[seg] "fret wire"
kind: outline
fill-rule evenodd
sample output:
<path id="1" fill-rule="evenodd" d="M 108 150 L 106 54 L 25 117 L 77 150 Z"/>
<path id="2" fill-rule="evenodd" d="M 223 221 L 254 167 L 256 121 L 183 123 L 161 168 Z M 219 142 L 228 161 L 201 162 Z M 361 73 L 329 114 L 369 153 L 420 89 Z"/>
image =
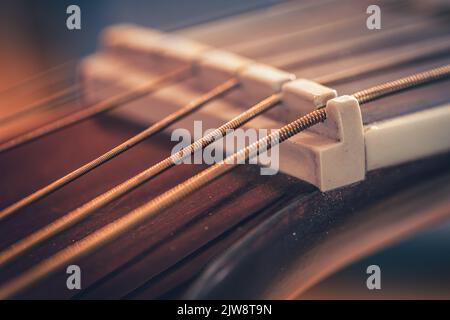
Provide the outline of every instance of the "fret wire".
<path id="1" fill-rule="evenodd" d="M 236 167 L 242 159 L 246 160 L 257 155 L 261 152 L 265 152 L 273 146 L 280 143 L 314 125 L 326 120 L 326 108 L 320 108 L 282 127 L 271 134 L 244 148 L 216 164 L 204 170 L 151 200 L 147 203 L 133 210 L 116 220 L 95 231 L 84 238 L 58 252 L 0 287 L 0 299 L 8 298 L 18 294 L 32 285 L 42 280 L 60 268 L 99 249 L 103 246 L 111 242 L 137 226 L 142 224 L 204 186 Z M 391 94 L 450 77 L 450 65 L 447 65 L 385 83 L 368 89 L 356 92 L 352 95 L 362 104 Z M 282 96 L 278 94 L 275 100 L 278 104 Z"/>
<path id="2" fill-rule="evenodd" d="M 213 100 L 222 96 L 238 86 L 238 82 L 234 77 L 217 86 L 211 90 L 190 102 L 181 108 L 165 117 L 129 139 L 93 160 L 71 172 L 59 179 L 40 189 L 28 196 L 0 211 L 0 222 L 19 210 L 45 197 L 69 183 L 75 180 L 99 166 L 126 151 L 141 142 L 159 132 L 207 104 Z M 0 257 L 0 266 L 2 260 Z"/>
<path id="3" fill-rule="evenodd" d="M 94 104 L 85 109 L 81 110 L 48 124 L 21 135 L 6 142 L 0 145 L 0 153 L 7 151 L 44 136 L 75 124 L 97 115 L 116 108 L 142 97 L 143 97 L 172 83 L 186 79 L 191 74 L 192 70 L 191 66 L 185 66 L 157 78 L 148 83 L 123 93 L 111 97 Z"/>
<path id="4" fill-rule="evenodd" d="M 0 267 L 16 258 L 37 245 L 78 222 L 88 217 L 91 213 L 113 201 L 174 166 L 193 154 L 214 142 L 218 137 L 222 137 L 228 134 L 230 129 L 235 129 L 278 104 L 281 98 L 280 94 L 275 94 L 263 100 L 223 125 L 171 156 L 161 161 L 122 183 L 75 209 L 16 243 L 4 251 L 0 252 Z"/>

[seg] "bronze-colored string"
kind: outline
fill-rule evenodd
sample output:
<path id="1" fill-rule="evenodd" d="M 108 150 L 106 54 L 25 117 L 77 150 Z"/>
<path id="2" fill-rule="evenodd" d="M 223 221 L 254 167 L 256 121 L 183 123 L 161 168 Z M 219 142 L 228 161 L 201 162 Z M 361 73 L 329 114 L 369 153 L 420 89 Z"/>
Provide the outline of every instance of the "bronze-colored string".
<path id="1" fill-rule="evenodd" d="M 266 111 L 280 102 L 280 95 L 276 94 L 267 98 L 233 119 L 171 156 L 161 161 L 115 187 L 91 200 L 78 208 L 68 213 L 16 243 L 4 251 L 0 252 L 0 267 L 16 258 L 51 237 L 86 218 L 92 213 L 109 203 L 134 189 L 180 162 L 186 158 L 227 134 L 229 130 L 238 128 L 258 115 Z"/>
<path id="2" fill-rule="evenodd" d="M 134 136 L 95 159 L 71 172 L 59 179 L 40 189 L 28 196 L 0 211 L 0 222 L 19 210 L 41 199 L 99 166 L 131 148 L 141 142 L 166 128 L 177 121 L 185 117 L 209 102 L 223 95 L 238 86 L 238 81 L 234 78 L 224 82 L 198 98 L 191 101 L 191 102 L 142 131 Z M 2 263 L 2 258 L 0 258 L 0 266 Z"/>
<path id="3" fill-rule="evenodd" d="M 53 107 L 66 103 L 69 101 L 74 100 L 78 98 L 82 95 L 79 84 L 75 84 L 63 89 L 62 89 L 31 104 L 21 108 L 17 112 L 7 115 L 0 119 L 0 125 L 4 125 L 36 111 Z"/>
<path id="4" fill-rule="evenodd" d="M 48 124 L 12 139 L 0 145 L 0 153 L 12 149 L 46 135 L 70 126 L 99 114 L 113 109 L 149 94 L 167 85 L 176 81 L 181 81 L 191 74 L 191 66 L 185 66 L 157 78 L 147 83 L 136 88 L 103 100 L 88 107 Z"/>
<path id="5" fill-rule="evenodd" d="M 223 160 L 148 202 L 148 203 L 134 210 L 101 228 L 84 238 L 69 246 L 0 287 L 0 298 L 8 298 L 20 292 L 35 283 L 43 279 L 63 266 L 93 252 L 139 225 L 147 221 L 192 193 L 234 168 L 243 159 L 249 159 L 286 140 L 296 134 L 318 123 L 325 121 L 327 116 L 325 108 L 320 108 L 294 121 Z M 450 77 L 450 65 L 448 65 L 383 84 L 370 89 L 357 92 L 353 95 L 356 99 L 360 98 L 362 104 L 395 92 L 413 88 L 418 85 L 423 85 L 430 82 Z M 279 103 L 282 95 L 275 95 L 266 99 L 274 99 L 274 102 Z M 171 161 L 178 160 L 179 156 L 171 159 Z"/>

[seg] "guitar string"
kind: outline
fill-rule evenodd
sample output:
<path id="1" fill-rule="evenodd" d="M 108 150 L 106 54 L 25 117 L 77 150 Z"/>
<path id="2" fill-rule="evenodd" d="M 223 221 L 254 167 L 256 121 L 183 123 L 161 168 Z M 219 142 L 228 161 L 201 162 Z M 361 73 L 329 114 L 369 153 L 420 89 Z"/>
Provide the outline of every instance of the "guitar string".
<path id="1" fill-rule="evenodd" d="M 333 10 L 330 14 L 334 15 L 327 18 L 330 23 L 324 22 L 318 28 L 316 23 L 305 22 L 301 16 L 295 15 L 293 21 L 288 21 L 289 17 L 283 16 L 278 17 L 279 20 L 274 22 L 282 22 L 281 30 L 274 34 L 270 34 L 263 37 L 255 37 L 255 32 L 261 31 L 263 25 L 267 25 L 267 21 L 254 25 L 252 30 L 248 28 L 244 29 L 251 37 L 246 40 L 241 40 L 237 45 L 235 40 L 232 45 L 224 45 L 223 48 L 229 51 L 235 52 L 246 55 L 256 54 L 260 54 L 264 55 L 266 51 L 264 49 L 269 48 L 273 49 L 282 43 L 287 41 L 291 42 L 295 42 L 296 37 L 306 34 L 310 34 L 313 39 L 315 33 L 328 29 L 335 32 L 337 27 L 351 27 L 351 22 L 360 21 L 364 27 L 367 17 L 365 11 L 355 7 L 350 1 L 343 1 L 347 3 L 340 3 L 339 10 L 346 13 L 346 18 L 342 19 L 338 19 L 341 15 Z M 321 20 L 320 16 L 323 11 L 315 12 L 309 12 L 308 10 L 315 10 L 329 6 L 332 2 L 318 3 L 302 10 L 306 18 L 311 21 Z M 401 8 L 401 6 L 391 2 L 387 2 L 379 3 L 386 11 L 394 9 L 396 7 Z M 317 20 L 311 18 L 311 14 L 317 15 Z M 389 23 L 389 19 L 386 17 L 387 23 Z"/>
<path id="2" fill-rule="evenodd" d="M 0 97 L 18 89 L 23 89 L 23 87 L 42 83 L 42 79 L 47 80 L 46 78 L 51 78 L 50 74 L 53 73 L 60 72 L 65 69 L 72 69 L 76 66 L 77 62 L 76 60 L 70 60 L 54 66 L 53 66 L 48 69 L 30 76 L 15 84 L 0 91 Z M 289 15 L 307 8 L 326 4 L 331 2 L 334 0 L 322 0 L 320 1 L 312 1 L 309 3 L 292 2 L 288 3 L 278 3 L 270 7 L 264 8 L 264 21 L 267 21 L 268 17 L 279 19 L 283 17 L 287 14 Z M 257 20 L 261 20 L 261 16 L 253 13 L 247 16 L 247 19 Z M 167 29 L 174 29 L 172 26 Z M 236 43 L 234 39 L 232 43 Z"/>
<path id="3" fill-rule="evenodd" d="M 440 42 L 430 45 L 421 47 L 421 48 L 415 51 L 407 51 L 389 55 L 388 57 L 374 61 L 370 61 L 364 64 L 354 66 L 332 73 L 327 74 L 313 78 L 312 80 L 323 84 L 334 85 L 375 72 L 383 71 L 390 68 L 405 65 L 417 61 L 434 57 L 443 54 L 448 54 L 450 47 L 450 42 L 447 36 L 447 42 Z"/>
<path id="4" fill-rule="evenodd" d="M 426 57 L 430 55 L 435 55 L 440 52 L 446 52 L 446 49 L 450 48 L 450 44 L 444 44 L 438 44 L 437 47 L 427 48 L 419 52 L 407 53 L 404 55 L 391 57 L 372 63 L 366 65 L 362 68 L 355 71 L 353 68 L 347 69 L 325 76 L 313 78 L 312 80 L 325 85 L 329 85 L 351 79 L 357 76 L 361 76 L 377 71 L 400 65 Z M 24 198 L 4 209 L 0 211 L 0 221 L 14 212 L 32 203 L 58 189 L 64 185 L 96 167 L 102 163 L 123 152 L 124 151 L 116 152 L 109 151 L 112 153 L 109 156 L 105 156 L 105 161 L 98 159 L 91 161 L 93 162 L 97 161 L 98 165 L 91 164 L 94 166 L 86 165 L 77 169 L 73 172 L 68 174 L 64 177 L 44 187 L 32 194 Z M 127 150 L 124 146 L 119 150 Z M 0 146 L 0 153 L 1 151 L 1 144 Z"/>
<path id="5" fill-rule="evenodd" d="M 41 109 L 46 108 L 54 104 L 56 99 L 60 98 L 59 95 L 52 95 L 43 101 L 35 103 L 28 107 L 23 110 L 19 111 L 17 115 L 13 114 L 14 115 L 7 116 L 7 119 L 0 119 L 0 125 L 8 122 L 21 116 L 27 115 L 29 112 Z M 282 39 L 288 40 L 295 36 L 304 35 L 310 33 L 311 31 L 323 31 L 323 26 L 318 30 L 314 28 L 303 30 L 300 32 L 296 31 L 291 35 L 288 33 L 282 33 Z M 360 19 L 345 19 L 341 21 L 338 21 L 338 25 L 344 25 L 350 21 L 351 21 Z M 427 19 L 425 22 L 416 24 L 416 29 L 420 25 L 423 27 L 427 25 L 428 21 Z M 251 49 L 258 46 L 257 42 L 254 45 L 247 47 Z M 281 41 L 275 35 L 272 40 Z M 336 22 L 330 25 L 334 28 L 336 26 Z M 306 54 L 303 49 L 302 51 L 302 57 Z M 284 14 L 288 13 L 292 13 L 291 11 L 285 12 L 280 12 Z M 316 4 L 311 6 L 312 7 L 318 6 L 320 4 Z M 327 1 L 324 1 L 323 5 L 327 3 Z M 317 57 L 321 55 L 316 53 Z M 76 96 L 72 98 L 76 100 Z M 387 34 L 391 31 L 386 31 Z M 304 58 L 299 60 L 304 61 Z M 383 35 L 383 33 L 376 35 Z M 47 101 L 48 105 L 44 103 Z M 66 92 L 69 94 L 72 92 Z M 24 110 L 28 108 L 30 110 Z M 295 61 L 291 63 L 295 63 L 296 59 Z M 262 50 L 258 50 L 259 52 Z M 326 50 L 327 52 L 330 50 Z M 391 30 L 392 28 L 388 29 Z M 56 68 L 58 67 L 53 67 Z"/>
<path id="6" fill-rule="evenodd" d="M 341 40 L 331 43 L 326 43 L 315 46 L 305 51 L 304 48 L 296 49 L 278 54 L 273 54 L 268 58 L 262 59 L 262 62 L 287 70 L 295 70 L 303 66 L 309 66 L 314 63 L 334 59 L 344 52 L 346 53 L 351 52 L 352 54 L 357 53 L 354 51 L 363 49 L 368 50 L 373 47 L 382 45 L 382 41 L 386 40 L 399 39 L 410 36 L 415 36 L 421 32 L 425 32 L 434 26 L 438 26 L 439 19 L 427 19 L 413 24 L 398 24 L 390 28 L 379 33 L 362 34 L 357 36 Z"/>
<path id="7" fill-rule="evenodd" d="M 450 64 L 448 64 L 443 66 L 431 69 L 404 77 L 378 85 L 372 87 L 368 89 L 362 90 L 351 95 L 356 98 L 360 104 L 364 104 L 388 95 L 400 92 L 409 89 L 414 88 L 437 81 L 446 79 L 450 77 Z"/>
<path id="8" fill-rule="evenodd" d="M 30 113 L 37 111 L 41 109 L 47 109 L 55 107 L 63 106 L 71 102 L 78 100 L 83 97 L 85 93 L 81 84 L 77 83 L 69 86 L 61 90 L 56 93 L 48 95 L 39 100 L 32 103 L 29 106 L 21 108 L 20 110 L 15 113 L 6 116 L 0 119 L 0 125 L 4 124 L 8 125 L 8 123 L 14 119 L 19 118 L 26 116 Z M 106 87 L 96 90 L 96 94 L 104 92 L 110 89 L 107 85 Z M 99 100 L 91 101 L 91 105 L 99 103 L 101 99 Z M 116 80 L 113 84 L 120 82 L 120 80 Z M 66 79 L 70 77 L 66 75 Z M 57 82 L 61 83 L 62 81 Z"/>
<path id="9" fill-rule="evenodd" d="M 34 74 L 11 86 L 0 91 L 0 97 L 5 95 L 10 94 L 16 90 L 24 90 L 24 87 L 33 86 L 37 84 L 42 84 L 43 80 L 47 81 L 53 78 L 51 74 L 60 72 L 66 69 L 72 69 L 76 65 L 77 61 L 74 60 L 70 60 L 49 68 L 41 72 Z"/>
<path id="10" fill-rule="evenodd" d="M 330 31 L 335 30 L 338 28 L 349 28 L 356 21 L 364 22 L 366 20 L 358 16 L 353 16 L 350 18 L 345 18 L 330 22 L 320 26 L 316 25 L 300 29 L 288 30 L 279 33 L 269 38 L 258 38 L 253 41 L 246 41 L 235 46 L 226 47 L 225 49 L 240 54 L 253 57 L 260 55 L 259 59 L 266 56 L 267 54 L 265 49 L 276 49 L 282 42 L 295 42 L 296 37 L 309 36 L 313 38 L 328 29 Z"/>
<path id="11" fill-rule="evenodd" d="M 0 96 L 1 96 L 17 89 L 23 89 L 22 87 L 33 85 L 37 83 L 41 83 L 43 79 L 47 80 L 51 78 L 51 74 L 63 69 L 73 68 L 76 62 L 77 61 L 68 61 L 58 65 L 54 66 L 42 72 L 33 75 L 12 86 L 0 91 Z M 31 111 L 43 109 L 49 106 L 44 103 L 53 104 L 58 98 L 65 98 L 62 92 L 59 94 L 53 94 L 43 98 L 39 101 L 35 102 L 28 106 L 22 108 L 16 113 L 8 115 L 0 119 L 0 125 L 14 120 Z M 316 6 L 320 3 L 317 1 L 312 1 L 308 4 L 291 2 L 293 3 L 280 3 L 266 9 L 265 10 L 265 15 L 269 15 L 273 18 L 274 16 L 278 18 L 287 14 L 292 14 L 293 12 L 313 6 Z M 324 4 L 333 0 L 322 0 Z M 70 97 L 71 92 L 67 89 L 68 96 Z M 256 15 L 252 16 L 257 18 L 260 16 Z"/>
<path id="12" fill-rule="evenodd" d="M 195 142 L 179 151 L 175 154 L 163 160 L 105 192 L 59 218 L 25 238 L 9 247 L 7 250 L 0 252 L 0 267 L 12 261 L 22 254 L 44 241 L 86 218 L 95 211 L 127 193 L 179 163 L 196 152 L 204 148 L 218 139 L 228 134 L 230 130 L 238 128 L 260 114 L 268 110 L 276 105 L 280 102 L 280 94 L 274 94 L 263 100 L 239 115 Z"/>
<path id="13" fill-rule="evenodd" d="M 133 147 L 146 139 L 163 130 L 202 107 L 208 103 L 220 97 L 238 87 L 238 82 L 236 78 L 231 78 L 190 102 L 152 125 L 91 161 L 81 166 L 67 174 L 8 207 L 0 211 L 0 221 L 2 221 L 21 209 L 47 196 L 57 190 L 117 156 Z"/>
<path id="14" fill-rule="evenodd" d="M 55 93 L 48 95 L 41 99 L 21 108 L 16 112 L 5 116 L 0 119 L 0 125 L 6 125 L 18 119 L 40 110 L 58 106 L 77 99 L 82 96 L 81 87 L 79 84 L 74 84 L 58 91 Z"/>
<path id="15" fill-rule="evenodd" d="M 0 252 L 0 266 L 10 260 L 18 256 L 17 252 L 24 252 L 29 250 L 36 245 L 83 219 L 96 210 L 115 200 L 164 171 L 173 166 L 174 162 L 169 158 L 164 159 L 167 162 L 165 166 L 156 165 L 127 180 L 121 184 L 98 196 L 76 209 L 70 212 L 63 217 L 54 221 L 41 230 L 36 231 L 27 241 L 17 243 L 14 250 L 8 250 L 9 254 L 2 255 Z M 63 177 L 37 191 L 0 211 L 0 221 L 10 216 L 14 213 L 28 205 L 46 196 L 112 158 L 122 152 L 128 150 L 127 141 L 120 146 L 87 164 L 75 170 Z M 214 141 L 209 139 L 211 137 L 205 137 L 205 141 L 209 141 L 204 147 Z M 266 111 L 263 107 L 258 113 Z M 198 150 L 191 149 L 191 153 Z M 185 156 L 190 156 L 190 153 L 186 153 Z M 244 112 L 243 119 L 247 116 Z M 249 109 L 252 110 L 259 105 Z M 116 151 L 117 148 L 120 152 Z M 237 119 L 240 119 L 238 115 Z"/>
<path id="16" fill-rule="evenodd" d="M 75 87 L 71 88 L 68 88 L 58 93 L 52 94 L 36 102 L 35 102 L 28 106 L 22 108 L 16 113 L 12 114 L 0 119 L 0 125 L 7 124 L 7 123 L 20 117 L 26 115 L 30 112 L 37 111 L 37 110 L 46 108 L 52 105 L 60 99 L 66 97 L 70 97 L 76 91 Z M 62 68 L 59 66 L 50 69 L 44 72 L 31 77 L 23 81 L 23 85 L 28 84 L 34 80 L 37 80 L 47 73 L 49 73 L 55 68 Z M 74 99 L 77 97 L 75 95 Z"/>
<path id="17" fill-rule="evenodd" d="M 0 91 L 0 98 L 4 95 L 9 94 L 13 91 L 20 89 L 21 90 L 28 86 L 37 84 L 37 83 L 41 84 L 43 79 L 48 80 L 51 76 L 52 73 L 61 72 L 61 70 L 72 69 L 76 65 L 77 61 L 73 60 L 69 60 L 58 65 L 53 66 L 48 69 L 30 76 L 11 86 Z M 294 2 L 288 3 L 279 3 L 270 7 L 264 8 L 265 12 L 265 21 L 267 21 L 267 17 L 269 14 L 271 18 L 279 19 L 287 14 L 291 14 L 294 12 L 303 10 L 306 8 L 324 4 L 334 1 L 332 0 L 322 0 L 321 2 L 317 1 L 311 1 L 311 3 L 298 3 Z M 250 15 L 246 18 L 256 18 L 260 20 L 259 15 L 254 15 L 253 12 L 251 17 Z"/>
<path id="18" fill-rule="evenodd" d="M 114 109 L 137 99 L 145 96 L 170 84 L 186 79 L 192 72 L 192 66 L 185 66 L 159 77 L 143 85 L 120 94 L 118 94 L 94 104 L 84 109 L 71 114 L 46 125 L 30 131 L 17 137 L 0 144 L 0 153 L 7 151 L 44 136 L 75 124 L 82 121 L 110 110 Z"/>
<path id="19" fill-rule="evenodd" d="M 201 25 L 188 28 L 187 32 L 183 30 L 181 32 L 182 35 L 187 35 L 188 38 L 195 38 L 199 36 L 195 33 L 191 33 L 193 28 L 198 33 L 199 31 L 203 42 L 208 42 L 214 46 L 218 46 L 227 50 L 232 46 L 236 45 L 236 39 L 243 42 L 255 39 L 254 32 L 260 30 L 262 24 L 272 24 L 271 32 L 277 34 L 290 30 L 283 24 L 274 28 L 274 23 L 288 19 L 299 12 L 316 7 L 320 7 L 333 2 L 335 0 L 315 0 L 308 3 L 295 2 L 287 3 L 280 3 L 272 7 L 267 8 L 263 14 L 260 12 L 253 12 L 242 15 L 231 23 L 224 23 L 225 29 L 219 22 L 218 30 L 212 36 L 210 32 L 202 32 L 199 27 L 204 30 L 205 25 Z"/>
<path id="20" fill-rule="evenodd" d="M 279 20 L 287 15 L 291 15 L 295 11 L 301 8 L 303 12 L 307 8 L 316 8 L 322 6 L 328 5 L 331 1 L 326 0 L 326 1 L 303 4 L 299 6 L 295 3 L 287 4 L 281 4 L 268 8 L 266 14 L 271 14 L 271 18 L 275 18 Z M 48 73 L 74 63 L 70 61 L 57 66 L 52 68 L 48 70 L 33 76 L 19 84 L 15 86 L 30 84 L 31 80 L 35 80 L 39 78 Z M 275 34 L 272 40 L 279 40 L 277 37 L 288 40 L 293 38 L 289 36 L 289 33 L 283 32 Z M 302 33 L 308 33 L 309 29 L 294 32 L 292 36 L 302 35 Z M 248 48 L 253 49 L 259 45 L 256 43 Z M 37 109 L 44 106 L 38 105 Z M 0 118 L 0 124 L 4 122 Z M 388 3 L 386 5 L 392 6 L 392 4 Z M 263 50 L 258 50 L 259 53 Z M 301 54 L 304 55 L 304 50 Z M 351 18 L 346 20 L 352 20 Z M 20 110 L 19 113 L 23 113 Z M 253 25 L 255 22 L 253 20 Z M 267 42 L 267 39 L 264 41 Z M 258 17 L 258 15 L 255 16 Z"/>
<path id="21" fill-rule="evenodd" d="M 326 120 L 327 116 L 325 108 L 320 108 L 284 126 L 265 137 L 233 154 L 220 162 L 204 170 L 151 200 L 147 203 L 131 211 L 123 216 L 88 235 L 84 238 L 54 254 L 0 287 L 0 299 L 10 298 L 49 276 L 61 267 L 70 263 L 93 252 L 153 217 L 234 168 L 240 163 L 268 150 L 275 145 L 284 141 L 310 127 Z M 385 96 L 440 80 L 450 78 L 450 65 L 446 65 L 388 82 L 357 92 L 352 95 L 361 105 Z M 276 103 L 281 102 L 281 94 L 277 95 Z M 180 159 L 181 154 L 173 160 Z"/>
<path id="22" fill-rule="evenodd" d="M 308 62 L 317 61 L 326 57 L 330 57 L 337 52 L 351 48 L 355 46 L 355 44 L 373 44 L 378 39 L 382 40 L 391 35 L 405 35 L 415 30 L 421 30 L 427 23 L 419 24 L 413 26 L 403 27 L 393 29 L 380 34 L 376 34 L 373 36 L 369 36 L 361 37 L 360 41 L 352 39 L 348 41 L 341 41 L 335 46 L 334 50 L 330 50 L 330 44 L 325 44 L 326 48 L 319 46 L 318 50 L 312 51 L 313 54 L 305 55 L 304 50 L 302 50 L 302 59 L 293 59 L 280 62 L 273 64 L 276 66 L 284 68 L 291 68 L 300 64 Z M 74 100 L 83 94 L 79 91 L 80 86 L 76 84 L 61 90 L 27 106 L 22 108 L 17 112 L 6 116 L 0 119 L 0 125 L 4 125 L 20 117 L 25 116 L 32 112 L 42 109 L 65 103 L 67 101 L 62 99 L 69 99 L 68 101 Z M 292 54 L 288 56 L 292 58 Z M 281 59 L 277 58 L 275 61 Z"/>

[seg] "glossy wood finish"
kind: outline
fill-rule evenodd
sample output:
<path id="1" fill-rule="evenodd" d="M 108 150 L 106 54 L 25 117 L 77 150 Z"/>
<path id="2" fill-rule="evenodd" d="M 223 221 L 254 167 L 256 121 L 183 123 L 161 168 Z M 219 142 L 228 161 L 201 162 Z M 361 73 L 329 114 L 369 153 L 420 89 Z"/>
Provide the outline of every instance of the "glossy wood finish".
<path id="1" fill-rule="evenodd" d="M 291 211 L 289 221 L 295 225 L 308 216 L 309 223 L 303 225 L 301 237 L 306 247 L 314 243 L 313 238 L 338 227 L 342 213 L 366 206 L 421 180 L 441 173 L 448 162 L 448 156 L 374 173 L 363 183 L 323 195 L 311 186 L 285 175 L 261 176 L 256 166 L 242 166 L 197 192 L 156 219 L 149 222 L 90 256 L 77 262 L 83 269 L 83 291 L 74 298 L 151 298 L 179 296 L 205 265 L 223 252 L 258 224 L 282 209 Z M 1 182 L 2 206 L 14 201 L 21 196 L 100 153 L 140 129 L 105 116 L 101 116 L 1 155 L 0 164 L 5 174 Z M 166 135 L 159 136 L 136 147 L 70 185 L 63 188 L 46 199 L 23 210 L 0 226 L 0 234 L 8 235 L 0 238 L 2 248 L 80 204 L 160 159 L 171 150 Z M 3 270 L 0 276 L 2 282 L 31 266 L 42 259 L 147 201 L 152 197 L 199 171 L 203 167 L 192 165 L 181 165 L 99 211 L 87 220 L 39 247 Z M 65 288 L 66 273 L 62 270 L 22 296 L 29 298 L 70 298 L 75 294 Z M 275 259 L 269 245 L 267 256 Z M 281 234 L 274 229 L 274 234 Z"/>
<path id="2" fill-rule="evenodd" d="M 313 188 L 284 175 L 268 176 L 259 176 L 259 169 L 254 166 L 243 166 L 196 193 L 185 202 L 170 209 L 162 216 L 106 247 L 98 253 L 80 261 L 83 271 L 85 288 L 120 267 L 116 273 L 95 284 L 94 296 L 101 293 L 114 297 L 123 296 L 141 285 L 144 280 L 148 280 L 204 246 L 211 246 L 219 237 L 232 238 L 261 214 L 262 210 L 287 196 L 302 192 L 310 192 Z M 0 156 L 0 164 L 6 173 L 2 182 L 2 206 L 6 205 L 82 163 L 138 130 L 109 118 L 88 121 L 49 136 Z M 160 136 L 138 146 L 41 201 L 23 210 L 0 225 L 0 233 L 8 237 L 1 237 L 1 249 L 66 212 L 165 156 L 171 151 L 167 137 Z M 5 268 L 0 275 L 2 280 L 7 279 L 99 227 L 111 221 L 200 170 L 202 166 L 180 165 L 101 210 L 86 221 L 62 234 Z M 61 273 L 33 292 L 32 296 L 61 298 L 72 294 L 65 289 L 65 274 Z M 129 277 L 116 288 L 117 283 L 128 272 Z"/>
<path id="3" fill-rule="evenodd" d="M 448 171 L 449 155 L 374 172 L 364 182 L 324 194 L 307 184 L 282 174 L 270 177 L 260 176 L 256 166 L 242 166 L 200 190 L 156 219 L 147 223 L 103 248 L 96 253 L 76 262 L 82 269 L 82 292 L 67 291 L 65 269 L 23 294 L 19 298 L 174 298 L 184 296 L 195 282 L 197 296 L 208 298 L 220 296 L 243 297 L 260 297 L 282 277 L 295 276 L 298 260 L 308 265 L 308 255 L 325 239 L 335 239 L 328 235 L 350 228 L 363 218 L 365 209 L 411 187 Z M 0 155 L 0 207 L 5 207 L 110 149 L 142 129 L 120 121 L 106 115 L 102 115 Z M 160 160 L 169 154 L 172 145 L 167 136 L 161 134 L 137 146 L 44 199 L 19 212 L 15 216 L 0 224 L 0 250 Z M 85 236 L 201 170 L 205 166 L 181 165 L 171 170 L 97 212 L 93 216 L 35 249 L 0 272 L 0 284 L 4 282 L 68 245 Z M 364 106 L 363 115 L 366 124 L 440 104 L 450 99 L 447 81 L 390 97 Z M 413 64 L 382 71 L 337 85 L 338 93 L 346 94 L 448 61 L 448 56 L 444 55 Z M 212 262 L 219 257 L 237 276 L 232 280 L 212 288 L 195 278 Z M 350 53 L 344 52 L 342 60 L 338 59 L 327 68 L 317 65 L 298 73 L 302 77 L 317 76 L 321 67 L 328 72 L 339 70 L 354 64 L 353 58 L 344 59 Z M 234 260 L 229 258 L 230 246 L 241 254 Z M 303 41 L 293 42 L 299 46 L 311 43 L 311 38 L 303 37 Z M 236 291 L 240 283 L 251 284 L 247 290 Z M 349 33 L 340 33 L 344 38 L 351 36 L 358 30 L 352 27 Z M 284 275 L 275 273 L 280 266 L 289 271 Z M 316 24 L 319 19 L 316 15 L 310 17 L 309 24 Z M 262 232 L 249 246 L 249 236 Z M 274 51 L 282 51 L 288 48 L 272 46 Z M 313 37 L 316 45 L 322 42 L 323 38 Z M 278 26 L 285 28 L 285 22 L 281 19 Z M 264 52 L 253 48 L 255 55 Z"/>

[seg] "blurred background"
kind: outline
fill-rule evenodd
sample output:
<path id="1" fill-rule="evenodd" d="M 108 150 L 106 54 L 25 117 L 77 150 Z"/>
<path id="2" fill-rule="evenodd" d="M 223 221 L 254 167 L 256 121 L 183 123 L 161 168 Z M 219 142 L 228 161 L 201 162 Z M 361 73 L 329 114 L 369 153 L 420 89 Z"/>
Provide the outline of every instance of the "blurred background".
<path id="1" fill-rule="evenodd" d="M 86 0 L 60 1 L 44 0 L 37 1 L 27 0 L 1 0 L 0 5 L 0 39 L 1 43 L 0 58 L 1 71 L 0 80 L 0 90 L 3 90 L 39 72 L 58 65 L 94 52 L 99 32 L 106 26 L 116 23 L 129 22 L 170 31 L 227 16 L 264 7 L 280 1 L 274 0 L 249 0 L 245 1 L 235 0 L 193 0 L 189 1 L 161 0 L 132 0 L 128 1 L 112 0 L 102 0 L 92 1 Z M 66 8 L 73 3 L 81 8 L 82 22 L 82 30 L 67 30 L 66 25 Z"/>
<path id="2" fill-rule="evenodd" d="M 118 0 L 105 0 L 91 1 L 85 0 L 61 1 L 43 0 L 38 1 L 28 0 L 1 0 L 0 5 L 0 117 L 9 121 L 2 121 L 0 132 L 0 139 L 5 140 L 13 137 L 27 128 L 50 121 L 64 115 L 66 111 L 74 111 L 74 106 L 69 106 L 63 110 L 59 109 L 30 114 L 13 122 L 9 122 L 12 115 L 64 88 L 73 83 L 77 60 L 95 51 L 99 34 L 104 27 L 117 23 L 133 23 L 156 28 L 166 31 L 170 31 L 228 16 L 266 7 L 280 2 L 276 0 L 250 0 L 246 1 L 234 0 L 225 1 L 217 0 L 168 1 L 156 0 L 149 1 L 141 0 L 122 1 Z M 66 23 L 67 15 L 66 10 L 69 5 L 78 5 L 81 10 L 81 30 L 68 30 Z M 40 76 L 39 80 L 27 82 L 25 80 L 36 80 Z"/>
<path id="3" fill-rule="evenodd" d="M 158 0 L 147 1 L 141 0 L 120 1 L 116 0 L 76 1 L 28 0 L 1 0 L 0 8 L 0 118 L 6 116 L 22 106 L 51 94 L 57 84 L 52 85 L 44 85 L 45 80 L 40 81 L 24 82 L 49 69 L 56 74 L 61 73 L 60 80 L 74 81 L 72 74 L 78 59 L 95 51 L 98 34 L 106 26 L 116 23 L 130 22 L 170 31 L 208 21 L 266 7 L 279 2 L 275 0 L 192 0 L 188 1 Z M 313 299 L 367 298 L 371 299 L 392 298 L 450 298 L 450 222 L 422 233 L 361 260 L 326 279 L 307 292 L 300 298 Z M 380 265 L 382 272 L 382 290 L 369 291 L 366 287 L 366 267 L 372 264 Z M 67 30 L 66 25 L 66 8 L 73 3 L 81 7 L 82 30 Z M 1 129 L 0 136 L 12 136 L 15 131 L 6 127 Z M 35 117 L 45 117 L 44 113 Z"/>

